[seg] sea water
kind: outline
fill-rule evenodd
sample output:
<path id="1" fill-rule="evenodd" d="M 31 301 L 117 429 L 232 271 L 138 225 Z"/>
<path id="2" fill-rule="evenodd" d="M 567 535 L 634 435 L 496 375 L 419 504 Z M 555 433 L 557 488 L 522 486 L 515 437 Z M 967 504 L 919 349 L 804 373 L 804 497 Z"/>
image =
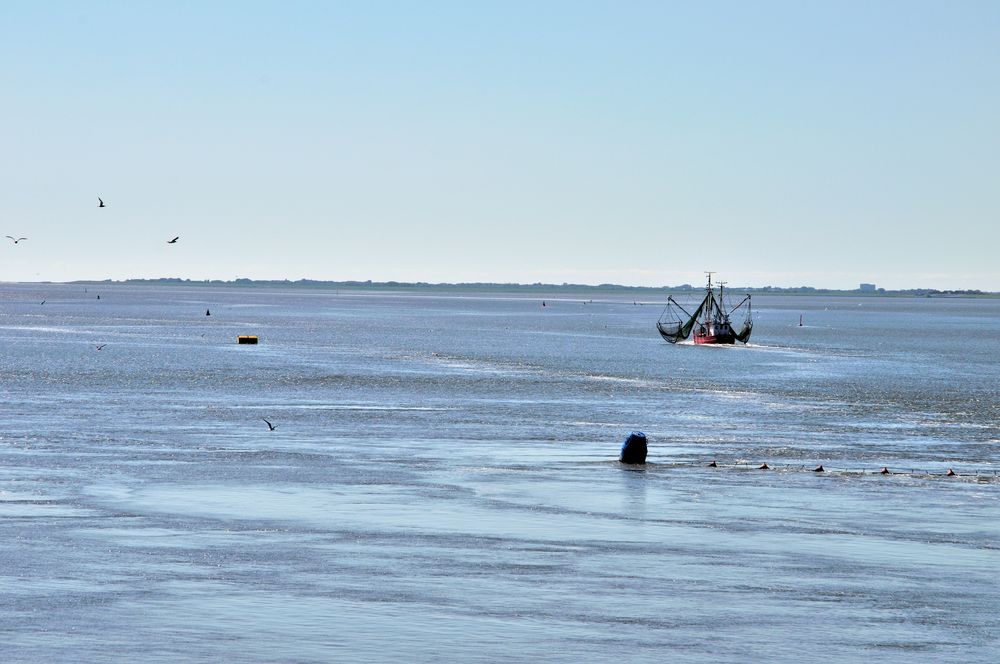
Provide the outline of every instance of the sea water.
<path id="1" fill-rule="evenodd" d="M 7 662 L 193 661 L 290 662 L 608 662 L 996 661 L 1000 634 L 1000 299 L 756 296 L 754 334 L 748 347 L 667 345 L 655 331 L 662 302 L 636 302 L 633 295 L 533 296 L 490 293 L 403 293 L 221 287 L 0 285 L 0 660 Z M 646 467 L 625 467 L 616 461 L 621 442 L 631 429 L 647 433 L 650 449 Z M 258 346 L 236 345 L 237 335 L 259 335 Z"/>

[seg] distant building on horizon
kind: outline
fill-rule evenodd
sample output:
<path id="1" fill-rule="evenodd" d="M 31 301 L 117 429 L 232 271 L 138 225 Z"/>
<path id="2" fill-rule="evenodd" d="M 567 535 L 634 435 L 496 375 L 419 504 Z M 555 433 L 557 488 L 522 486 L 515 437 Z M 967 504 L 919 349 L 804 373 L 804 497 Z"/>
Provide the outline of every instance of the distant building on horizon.
<path id="1" fill-rule="evenodd" d="M 858 289 L 862 292 L 875 292 L 877 289 L 875 284 L 867 283 L 861 283 Z"/>

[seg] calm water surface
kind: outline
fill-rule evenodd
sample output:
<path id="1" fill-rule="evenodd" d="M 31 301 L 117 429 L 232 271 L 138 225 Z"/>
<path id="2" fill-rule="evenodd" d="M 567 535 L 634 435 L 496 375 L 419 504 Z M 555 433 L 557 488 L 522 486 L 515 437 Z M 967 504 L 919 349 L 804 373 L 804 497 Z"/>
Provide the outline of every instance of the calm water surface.
<path id="1" fill-rule="evenodd" d="M 1000 300 L 785 297 L 756 297 L 757 325 L 749 347 L 669 346 L 655 332 L 660 303 L 634 304 L 631 296 L 585 300 L 491 295 L 428 295 L 251 289 L 0 284 L 0 659 L 7 662 L 74 661 L 493 662 L 996 661 L 1000 637 L 1000 388 Z M 635 471 L 615 462 L 621 439 L 634 428 L 650 436 L 650 465 Z M 259 334 L 259 346 L 236 346 L 239 334 Z"/>

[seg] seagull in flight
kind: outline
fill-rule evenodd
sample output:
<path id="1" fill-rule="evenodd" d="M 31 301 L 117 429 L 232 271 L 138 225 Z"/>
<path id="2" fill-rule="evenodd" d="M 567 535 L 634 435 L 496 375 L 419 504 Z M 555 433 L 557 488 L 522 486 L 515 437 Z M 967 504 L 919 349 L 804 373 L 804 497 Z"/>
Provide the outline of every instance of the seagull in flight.
<path id="1" fill-rule="evenodd" d="M 172 244 L 177 242 L 179 240 L 179 236 L 175 236 L 172 240 L 167 241 L 168 244 Z"/>
<path id="2" fill-rule="evenodd" d="M 262 417 L 263 421 L 268 425 L 269 431 L 272 431 L 276 429 L 276 428 L 272 423 L 267 420 L 263 418 Z"/>
<path id="3" fill-rule="evenodd" d="M 105 344 L 101 344 L 96 347 L 96 350 L 100 351 L 101 350 L 107 345 L 106 342 Z"/>
<path id="4" fill-rule="evenodd" d="M 16 244 L 23 240 L 29 239 L 26 237 L 20 237 L 16 238 L 12 236 L 8 235 L 5 236 L 10 239 Z"/>
<path id="5" fill-rule="evenodd" d="M 99 203 L 98 207 L 101 208 L 107 207 L 103 201 L 99 196 L 98 199 Z"/>

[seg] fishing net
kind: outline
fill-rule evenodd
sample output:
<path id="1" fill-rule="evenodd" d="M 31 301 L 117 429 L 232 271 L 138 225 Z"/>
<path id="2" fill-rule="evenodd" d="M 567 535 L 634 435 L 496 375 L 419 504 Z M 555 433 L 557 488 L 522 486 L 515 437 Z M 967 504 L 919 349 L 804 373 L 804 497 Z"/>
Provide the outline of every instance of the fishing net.
<path id="1" fill-rule="evenodd" d="M 701 313 L 708 299 L 703 300 L 694 313 L 690 314 L 672 299 L 668 297 L 668 302 L 657 323 L 657 328 L 662 337 L 670 343 L 676 343 L 685 339 L 689 336 L 697 318 Z"/>

